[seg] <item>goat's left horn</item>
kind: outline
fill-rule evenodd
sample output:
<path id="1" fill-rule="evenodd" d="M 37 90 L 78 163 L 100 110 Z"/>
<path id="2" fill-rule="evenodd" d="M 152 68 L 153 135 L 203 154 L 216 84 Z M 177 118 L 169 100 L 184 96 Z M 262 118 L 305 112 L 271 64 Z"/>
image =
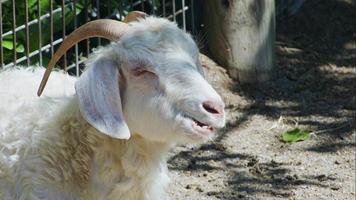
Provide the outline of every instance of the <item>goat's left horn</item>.
<path id="1" fill-rule="evenodd" d="M 143 18 L 147 15 L 144 12 L 134 11 L 129 13 L 124 22 L 127 22 L 125 23 L 114 20 L 106 19 L 102 19 L 89 22 L 85 24 L 78 28 L 64 39 L 61 45 L 51 59 L 45 72 L 37 92 L 37 94 L 39 97 L 42 93 L 47 82 L 51 72 L 54 66 L 67 50 L 69 49 L 77 43 L 83 40 L 94 37 L 101 37 L 112 41 L 116 41 L 120 39 L 123 34 L 127 31 L 128 26 L 126 23 L 133 21 L 135 21 L 139 18 Z"/>

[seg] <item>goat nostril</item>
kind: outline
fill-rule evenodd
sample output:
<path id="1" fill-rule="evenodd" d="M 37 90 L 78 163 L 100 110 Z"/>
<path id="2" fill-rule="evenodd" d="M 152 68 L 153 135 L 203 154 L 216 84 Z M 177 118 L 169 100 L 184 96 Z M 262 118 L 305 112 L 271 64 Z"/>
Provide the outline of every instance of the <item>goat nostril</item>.
<path id="1" fill-rule="evenodd" d="M 211 102 L 208 101 L 203 103 L 203 108 L 208 112 L 212 114 L 222 114 L 223 112 L 223 106 L 219 105 L 220 104 L 215 104 Z"/>

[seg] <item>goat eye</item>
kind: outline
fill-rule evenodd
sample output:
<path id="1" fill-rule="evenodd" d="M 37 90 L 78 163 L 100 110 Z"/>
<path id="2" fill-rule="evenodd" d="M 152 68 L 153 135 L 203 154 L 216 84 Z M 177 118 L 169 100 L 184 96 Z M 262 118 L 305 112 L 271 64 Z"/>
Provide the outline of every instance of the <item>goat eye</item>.
<path id="1" fill-rule="evenodd" d="M 150 75 L 155 75 L 155 73 L 146 69 L 141 68 L 137 68 L 137 69 L 132 70 L 132 74 L 135 76 Z"/>

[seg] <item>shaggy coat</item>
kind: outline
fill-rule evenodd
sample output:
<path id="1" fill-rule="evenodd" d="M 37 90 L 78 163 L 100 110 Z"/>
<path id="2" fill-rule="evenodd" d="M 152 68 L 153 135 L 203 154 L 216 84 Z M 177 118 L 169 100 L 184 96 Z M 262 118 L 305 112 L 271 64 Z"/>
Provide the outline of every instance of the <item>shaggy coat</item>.
<path id="1" fill-rule="evenodd" d="M 71 199 L 96 200 L 100 199 L 141 200 L 168 200 L 165 190 L 168 180 L 166 161 L 167 152 L 175 143 L 200 142 L 210 139 L 213 133 L 212 128 L 222 127 L 225 122 L 221 98 L 204 79 L 198 57 L 198 49 L 190 36 L 177 28 L 175 24 L 163 19 L 151 17 L 131 24 L 129 33 L 119 41 L 115 42 L 92 55 L 82 76 L 78 78 L 71 77 L 60 71 L 53 72 L 42 97 L 35 96 L 38 84 L 44 71 L 42 67 L 25 69 L 21 68 L 5 69 L 0 74 L 0 199 L 10 200 L 17 199 L 23 200 L 32 199 Z"/>

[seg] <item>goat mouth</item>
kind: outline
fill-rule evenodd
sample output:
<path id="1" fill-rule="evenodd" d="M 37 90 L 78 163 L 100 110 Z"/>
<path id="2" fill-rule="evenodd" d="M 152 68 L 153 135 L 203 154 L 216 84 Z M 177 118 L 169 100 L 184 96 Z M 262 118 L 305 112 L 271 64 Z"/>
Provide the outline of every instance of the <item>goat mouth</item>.
<path id="1" fill-rule="evenodd" d="M 192 122 L 192 125 L 194 129 L 200 133 L 207 134 L 208 134 L 214 131 L 214 127 L 210 125 L 197 120 L 196 119 L 189 116 L 184 116 Z"/>

